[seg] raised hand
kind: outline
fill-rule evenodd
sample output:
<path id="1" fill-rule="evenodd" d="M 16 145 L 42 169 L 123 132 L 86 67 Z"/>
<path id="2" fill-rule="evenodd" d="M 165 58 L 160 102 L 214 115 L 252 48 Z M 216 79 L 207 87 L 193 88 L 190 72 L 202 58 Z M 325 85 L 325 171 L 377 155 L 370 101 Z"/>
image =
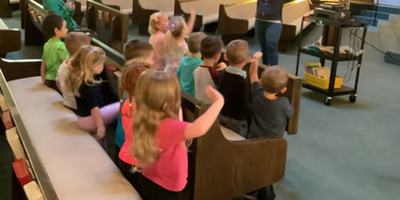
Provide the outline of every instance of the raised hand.
<path id="1" fill-rule="evenodd" d="M 222 100 L 223 102 L 224 98 L 216 89 L 215 89 L 210 85 L 208 85 L 205 89 L 206 94 L 209 99 L 213 102 L 221 101 Z"/>
<path id="2" fill-rule="evenodd" d="M 218 64 L 218 68 L 217 71 L 221 71 L 227 68 L 227 67 L 226 63 L 222 62 Z"/>

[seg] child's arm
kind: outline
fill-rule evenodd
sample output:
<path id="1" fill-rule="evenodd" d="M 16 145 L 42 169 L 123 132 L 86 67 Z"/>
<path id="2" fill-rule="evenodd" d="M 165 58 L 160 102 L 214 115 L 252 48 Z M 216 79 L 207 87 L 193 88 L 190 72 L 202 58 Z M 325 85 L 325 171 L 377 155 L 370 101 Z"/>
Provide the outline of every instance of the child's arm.
<path id="1" fill-rule="evenodd" d="M 207 95 L 213 103 L 209 109 L 201 116 L 192 123 L 187 126 L 184 133 L 185 139 L 197 138 L 205 134 L 209 129 L 212 125 L 219 114 L 224 104 L 224 99 L 222 95 L 210 85 L 209 84 L 206 88 L 206 93 Z"/>
<path id="2" fill-rule="evenodd" d="M 45 78 L 47 70 L 46 65 L 46 64 L 45 60 L 42 60 L 41 65 L 41 76 L 42 84 L 45 84 Z"/>
<path id="3" fill-rule="evenodd" d="M 249 71 L 250 75 L 250 82 L 252 83 L 257 82 L 259 81 L 258 74 L 258 70 L 259 60 L 262 56 L 262 53 L 260 52 L 256 52 L 253 56 L 253 57 L 251 61 L 250 72 Z"/>
<path id="4" fill-rule="evenodd" d="M 91 115 L 94 121 L 97 128 L 97 139 L 102 139 L 105 135 L 105 128 L 102 117 L 99 107 L 96 107 L 91 110 Z"/>
<path id="5" fill-rule="evenodd" d="M 190 9 L 190 16 L 188 22 L 187 21 L 188 33 L 186 34 L 190 34 L 193 30 L 194 25 L 196 17 L 196 12 L 193 6 Z"/>

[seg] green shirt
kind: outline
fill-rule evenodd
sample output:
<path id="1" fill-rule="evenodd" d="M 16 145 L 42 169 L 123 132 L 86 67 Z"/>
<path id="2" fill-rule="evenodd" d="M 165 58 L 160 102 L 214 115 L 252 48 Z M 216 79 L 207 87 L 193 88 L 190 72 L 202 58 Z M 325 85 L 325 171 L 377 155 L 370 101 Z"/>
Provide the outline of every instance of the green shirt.
<path id="1" fill-rule="evenodd" d="M 76 22 L 73 19 L 74 14 L 74 10 L 70 10 L 63 1 L 57 0 L 44 0 L 43 2 L 43 6 L 45 10 L 50 10 L 54 11 L 56 15 L 59 15 L 63 17 L 67 24 L 67 28 L 68 30 L 72 30 L 76 28 L 77 26 Z"/>
<path id="2" fill-rule="evenodd" d="M 194 80 L 193 73 L 196 67 L 203 64 L 203 62 L 200 58 L 188 56 L 184 57 L 177 71 L 177 76 L 179 77 L 180 81 L 181 90 L 188 93 L 189 94 L 194 97 L 195 97 L 195 85 Z"/>
<path id="3" fill-rule="evenodd" d="M 45 79 L 48 80 L 55 80 L 57 76 L 57 72 L 62 61 L 69 58 L 69 54 L 64 43 L 60 40 L 58 39 L 52 38 L 48 40 L 44 46 L 43 51 L 43 55 L 42 60 L 44 60 L 46 64 L 46 68 L 47 68 Z"/>

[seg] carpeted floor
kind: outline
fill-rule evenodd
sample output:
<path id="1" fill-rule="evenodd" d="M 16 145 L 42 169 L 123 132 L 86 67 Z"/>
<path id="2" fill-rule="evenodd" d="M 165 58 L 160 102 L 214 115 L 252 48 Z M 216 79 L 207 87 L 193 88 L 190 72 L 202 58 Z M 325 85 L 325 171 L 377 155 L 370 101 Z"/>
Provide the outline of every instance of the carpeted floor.
<path id="1" fill-rule="evenodd" d="M 366 46 L 361 70 L 357 102 L 353 104 L 348 102 L 348 96 L 333 97 L 331 106 L 327 107 L 323 103 L 325 96 L 303 88 L 300 118 L 299 131 L 297 135 L 285 136 L 288 141 L 288 152 L 285 178 L 274 186 L 278 200 L 370 200 L 374 199 L 385 200 L 392 200 L 399 199 L 400 193 L 400 167 L 400 144 L 400 136 L 397 132 L 400 128 L 399 118 L 400 108 L 398 101 L 400 97 L 400 91 L 397 87 L 400 83 L 400 66 L 384 63 L 382 54 L 376 51 L 371 46 Z M 0 135 L 0 187 L 1 199 L 9 200 L 10 182 L 10 165 L 11 155 L 4 137 Z M 280 54 L 280 65 L 284 66 L 290 73 L 295 73 L 299 37 L 291 46 L 287 52 Z M 41 47 L 27 47 L 23 46 L 22 51 L 9 54 L 7 58 L 13 59 L 24 58 L 40 58 Z M 351 73 L 353 63 L 340 63 L 337 74 L 345 77 L 350 80 L 343 84 L 354 87 L 355 68 Z M 306 30 L 303 44 L 309 44 L 318 39 L 322 33 L 319 25 Z M 381 41 L 379 33 L 368 33 L 367 41 L 381 49 Z M 2 19 L 9 27 L 19 28 L 19 16 L 16 12 L 12 19 Z M 303 72 L 303 64 L 307 62 L 318 62 L 318 59 L 310 56 L 302 55 L 300 62 L 300 77 Z M 251 47 L 251 53 L 258 51 L 259 47 L 255 39 L 247 39 Z M 345 30 L 343 34 L 343 45 L 350 45 L 349 31 Z M 130 38 L 137 38 L 137 31 L 131 30 Z M 391 37 L 385 39 L 390 41 Z"/>

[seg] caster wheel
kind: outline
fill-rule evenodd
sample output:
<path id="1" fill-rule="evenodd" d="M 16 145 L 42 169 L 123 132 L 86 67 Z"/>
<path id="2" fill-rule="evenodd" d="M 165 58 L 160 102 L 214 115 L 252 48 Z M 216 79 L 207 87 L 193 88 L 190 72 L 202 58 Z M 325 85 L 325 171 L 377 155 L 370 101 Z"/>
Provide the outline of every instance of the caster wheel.
<path id="1" fill-rule="evenodd" d="M 351 103 L 355 103 L 356 101 L 356 97 L 358 96 L 354 95 L 350 95 L 349 98 L 349 100 Z"/>
<path id="2" fill-rule="evenodd" d="M 330 106 L 331 104 L 331 97 L 326 97 L 325 101 L 324 102 L 324 103 L 326 106 Z"/>

